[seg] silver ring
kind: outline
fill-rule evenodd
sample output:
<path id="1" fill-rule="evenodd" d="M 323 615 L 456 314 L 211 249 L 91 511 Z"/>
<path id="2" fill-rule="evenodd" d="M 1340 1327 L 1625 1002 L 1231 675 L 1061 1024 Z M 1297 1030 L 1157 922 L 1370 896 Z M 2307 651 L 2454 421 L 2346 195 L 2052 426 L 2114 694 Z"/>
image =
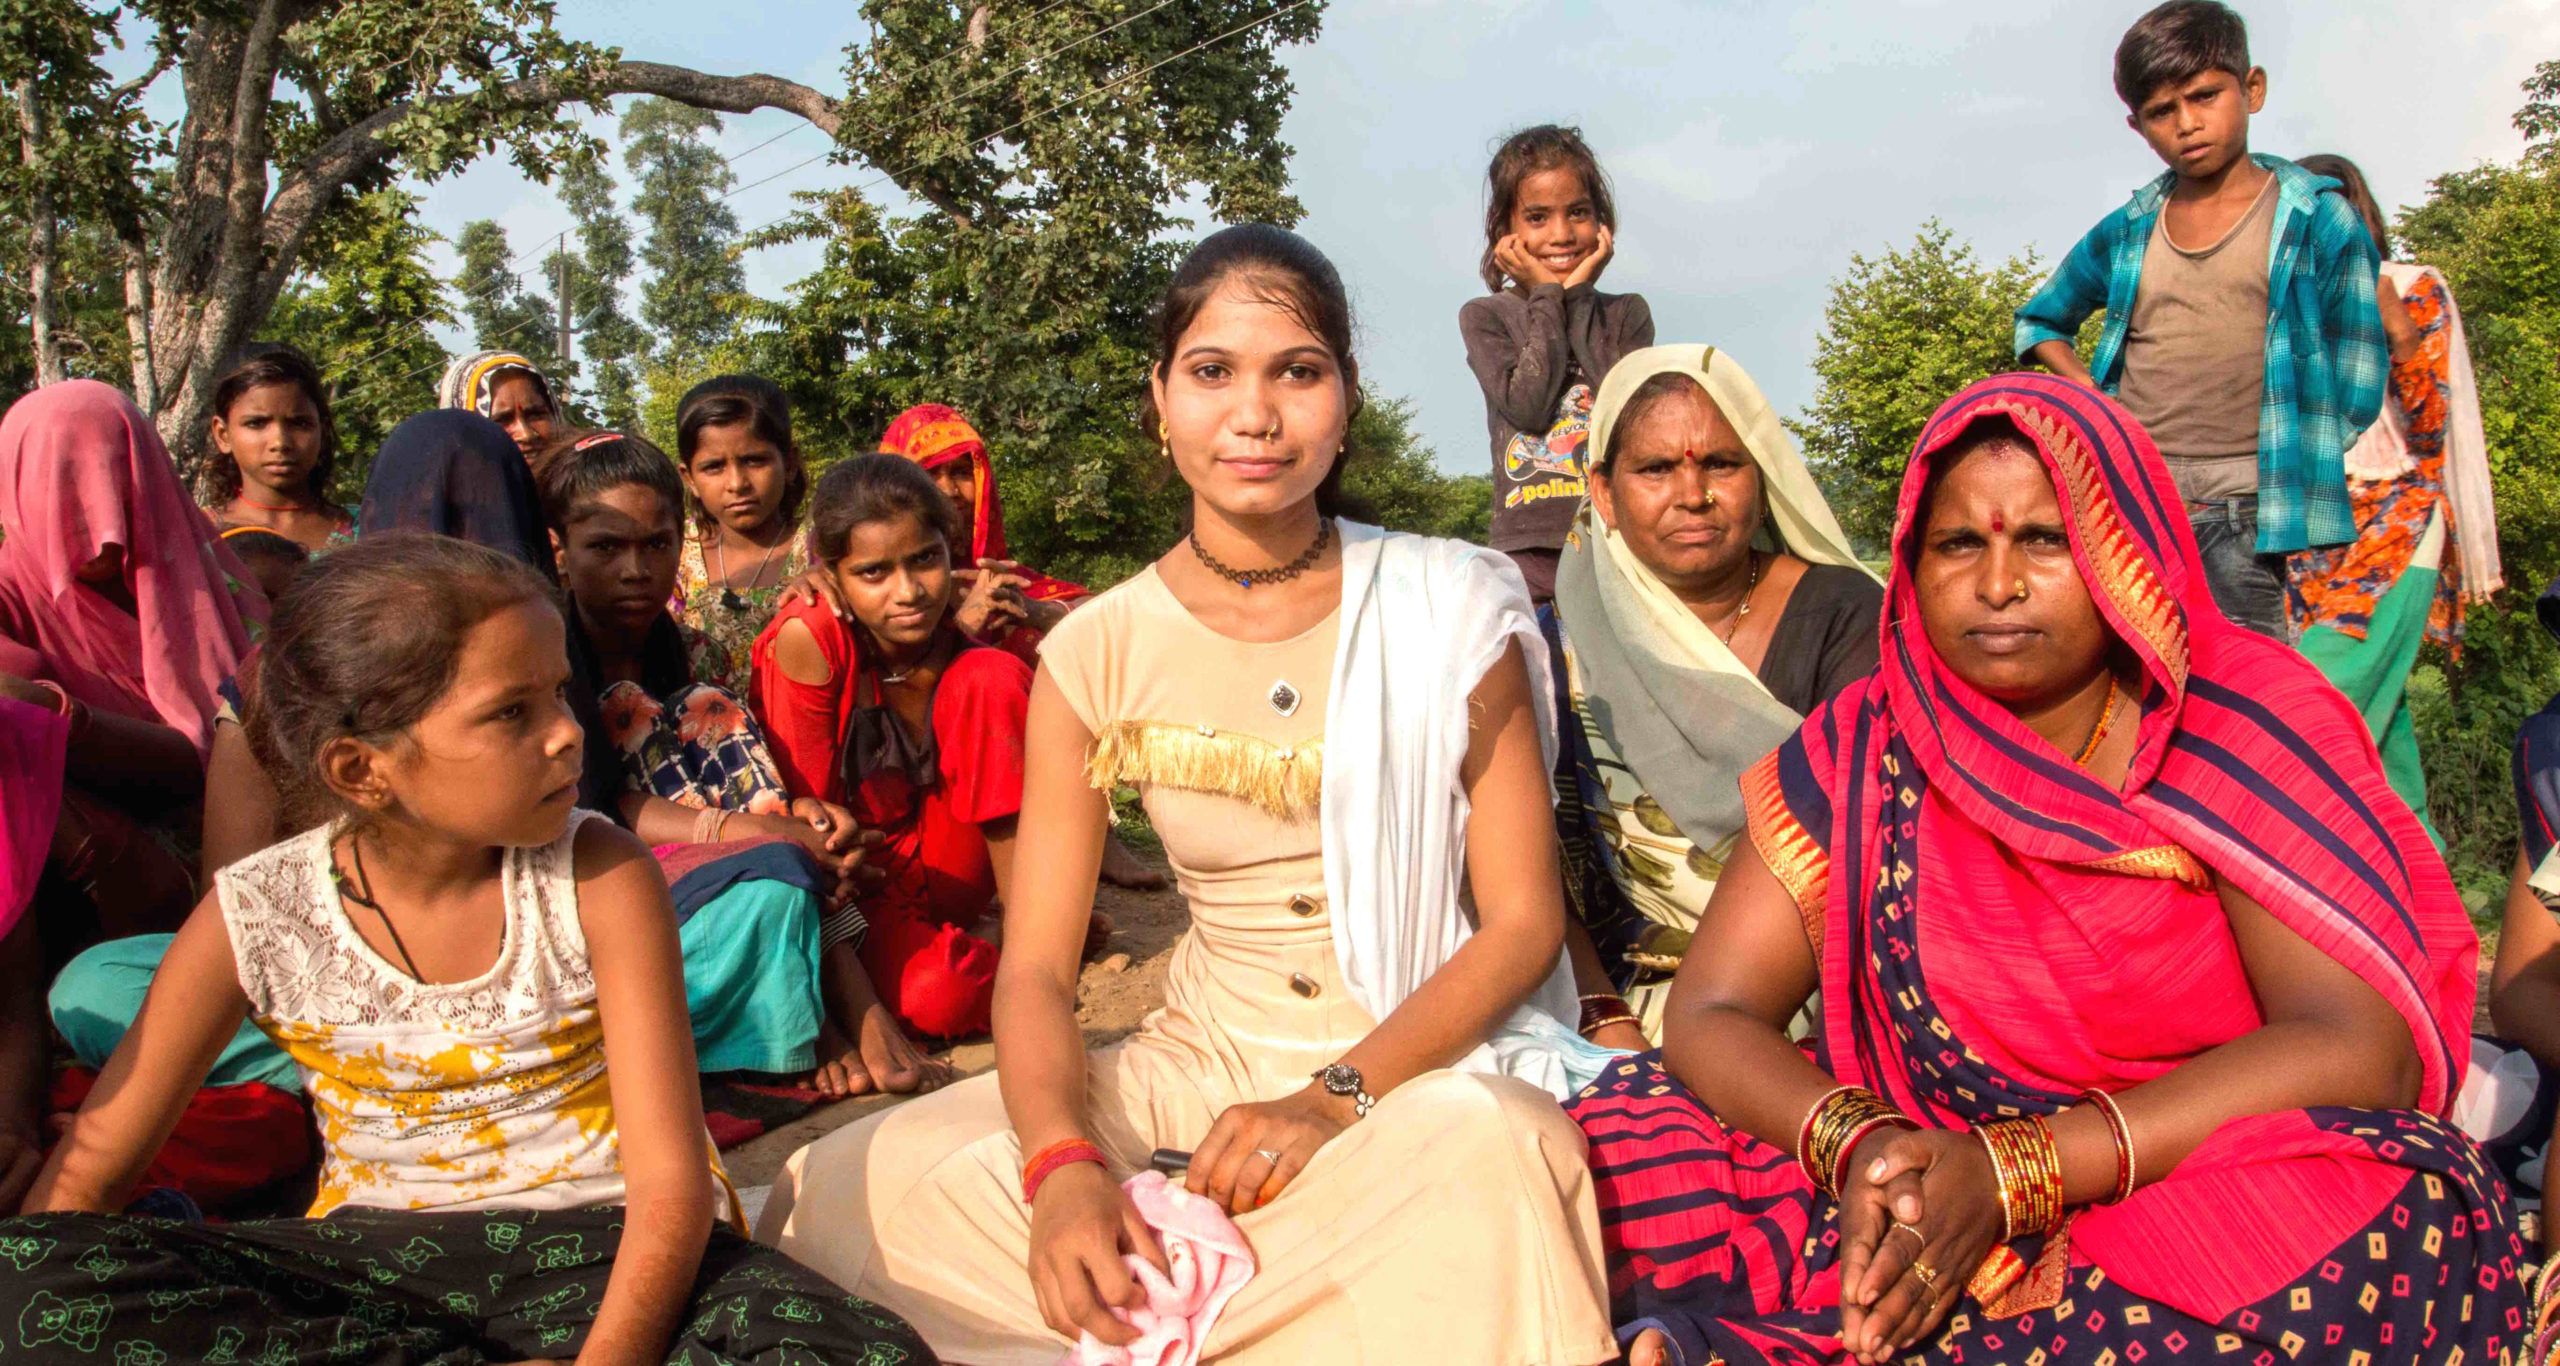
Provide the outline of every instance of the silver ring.
<path id="1" fill-rule="evenodd" d="M 1276 1168 L 1281 1159 L 1281 1154 L 1272 1150 L 1262 1149 L 1256 1149 L 1253 1155 L 1263 1158 L 1269 1162 Z"/>

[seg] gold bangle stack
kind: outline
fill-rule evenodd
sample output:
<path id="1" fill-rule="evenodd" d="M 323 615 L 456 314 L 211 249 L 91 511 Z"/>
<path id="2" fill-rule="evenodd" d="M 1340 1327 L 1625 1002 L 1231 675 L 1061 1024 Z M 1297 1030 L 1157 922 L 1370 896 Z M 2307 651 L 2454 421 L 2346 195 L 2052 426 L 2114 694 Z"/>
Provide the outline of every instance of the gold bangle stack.
<path id="1" fill-rule="evenodd" d="M 1840 1168 L 1861 1140 L 1879 1126 L 1915 1129 L 1920 1126 L 1873 1092 L 1864 1088 L 1843 1086 L 1824 1095 L 1810 1111 L 1800 1131 L 1796 1159 L 1817 1190 L 1835 1198 L 1840 1190 Z"/>
<path id="2" fill-rule="evenodd" d="M 2032 1116 L 1986 1125 L 1974 1132 L 1988 1152 L 1995 1173 L 2006 1224 L 2004 1241 L 2013 1242 L 2028 1235 L 2048 1234 L 2060 1226 L 2064 1215 L 2062 1176 L 2058 1148 L 2045 1118 Z"/>

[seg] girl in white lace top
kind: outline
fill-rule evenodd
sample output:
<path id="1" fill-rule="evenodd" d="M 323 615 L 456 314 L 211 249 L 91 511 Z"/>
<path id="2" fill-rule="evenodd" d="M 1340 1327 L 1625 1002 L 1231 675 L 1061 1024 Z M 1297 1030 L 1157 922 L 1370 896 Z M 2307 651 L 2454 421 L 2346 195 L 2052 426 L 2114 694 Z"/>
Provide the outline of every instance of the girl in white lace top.
<path id="1" fill-rule="evenodd" d="M 228 868 L 172 944 L 141 1014 L 28 1199 L 28 1211 L 117 1211 L 244 1014 L 286 1050 L 303 1070 L 324 1137 L 325 1164 L 311 1216 L 356 1242 L 391 1211 L 507 1210 L 506 1219 L 580 1228 L 578 1210 L 610 1217 L 585 1235 L 612 1244 L 578 1313 L 584 1360 L 665 1360 L 681 1319 L 689 1341 L 715 1319 L 698 1301 L 720 1265 L 770 1258 L 752 1280 L 844 1302 L 833 1286 L 713 1228 L 716 1214 L 736 1215 L 702 1117 L 672 906 L 657 867 L 632 835 L 576 807 L 582 731 L 561 696 L 568 674 L 562 620 L 541 580 L 515 561 L 455 540 L 398 535 L 360 544 L 314 566 L 284 598 L 265 648 L 252 739 L 278 787 L 320 826 Z M 556 1237 L 525 1273 L 558 1273 L 570 1264 Z M 524 1356 L 568 1356 L 576 1335 L 527 1343 Z M 433 1284 L 437 1273 L 413 1246 L 397 1267 Z M 490 1310 L 508 1300 L 501 1263 L 485 1295 Z M 483 1302 L 478 1288 L 442 1302 Z"/>

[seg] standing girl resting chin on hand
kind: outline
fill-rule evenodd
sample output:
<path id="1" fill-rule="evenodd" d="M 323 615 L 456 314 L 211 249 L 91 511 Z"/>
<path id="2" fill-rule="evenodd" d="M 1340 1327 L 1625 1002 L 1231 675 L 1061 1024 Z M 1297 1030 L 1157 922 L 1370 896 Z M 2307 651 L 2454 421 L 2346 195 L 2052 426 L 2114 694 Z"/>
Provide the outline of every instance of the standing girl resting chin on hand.
<path id="1" fill-rule="evenodd" d="M 1484 393 L 1494 466 L 1491 545 L 1517 562 L 1537 603 L 1551 598 L 1560 549 L 1586 489 L 1584 457 L 1594 390 L 1623 356 L 1653 345 L 1654 327 L 1648 304 L 1640 294 L 1601 294 L 1595 284 L 1614 256 L 1615 211 L 1607 179 L 1578 130 L 1545 124 L 1513 134 L 1497 151 L 1488 170 L 1486 241 L 1479 272 L 1489 293 L 1462 306 L 1459 323 L 1469 365 Z"/>
<path id="2" fill-rule="evenodd" d="M 224 870 L 171 947 L 142 1013 L 0 1242 L 21 1250 L 0 1302 L 26 1346 L 89 1354 L 146 1343 L 153 1361 L 331 1349 L 365 1359 L 476 1354 L 605 1362 L 761 1360 L 790 1344 L 839 1360 L 885 1345 L 922 1358 L 923 1345 L 896 1319 L 715 1225 L 736 1215 L 697 1101 L 673 914 L 656 868 L 633 838 L 576 807 L 583 735 L 562 698 L 569 674 L 563 623 L 541 578 L 505 556 L 444 538 L 393 535 L 317 563 L 282 604 L 262 656 L 251 728 L 262 763 L 316 827 Z M 311 1217 L 210 1226 L 113 1217 L 244 1015 L 289 1051 L 306 1076 L 327 1153 Z"/>

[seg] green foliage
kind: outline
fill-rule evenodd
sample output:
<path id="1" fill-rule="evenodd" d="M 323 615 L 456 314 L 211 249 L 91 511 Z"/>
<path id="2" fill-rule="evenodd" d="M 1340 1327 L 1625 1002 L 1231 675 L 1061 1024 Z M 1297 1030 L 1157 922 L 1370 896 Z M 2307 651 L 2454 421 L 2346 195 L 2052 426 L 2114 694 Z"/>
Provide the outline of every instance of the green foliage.
<path id="1" fill-rule="evenodd" d="M 292 343 L 311 356 L 331 383 L 334 413 L 342 452 L 334 493 L 342 502 L 359 496 L 372 454 L 389 431 L 407 416 L 435 406 L 435 384 L 447 356 L 429 329 L 454 323 L 443 282 L 433 272 L 426 255 L 437 235 L 416 222 L 417 197 L 395 187 L 363 194 L 325 220 L 327 231 L 305 251 L 303 274 L 288 287 L 271 317 L 266 335 Z"/>
<path id="2" fill-rule="evenodd" d="M 635 211 L 648 232 L 639 255 L 651 274 L 641 291 L 640 316 L 667 346 L 680 353 L 700 353 L 726 337 L 732 328 L 732 301 L 744 291 L 743 269 L 732 249 L 739 227 L 733 212 L 718 198 L 732 187 L 735 178 L 706 138 L 720 126 L 716 115 L 659 98 L 635 101 L 620 121 L 625 167 L 637 177 Z"/>
<path id="3" fill-rule="evenodd" d="M 1413 406 L 1408 399 L 1381 400 L 1372 394 L 1352 421 L 1346 442 L 1352 462 L 1345 473 L 1344 491 L 1357 515 L 1392 529 L 1483 543 L 1488 538 L 1492 504 L 1491 478 L 1482 474 L 1448 476 L 1437 470 L 1434 451 L 1413 430 Z"/>
<path id="4" fill-rule="evenodd" d="M 649 338 L 622 308 L 623 291 L 634 268 L 633 233 L 616 200 L 614 181 L 598 156 L 584 150 L 570 158 L 560 177 L 559 194 L 576 223 L 579 245 L 571 276 L 571 309 L 577 342 L 592 375 L 587 387 L 603 425 L 622 429 L 638 421 L 637 364 L 646 356 Z"/>
<path id="5" fill-rule="evenodd" d="M 854 190 L 804 198 L 802 212 L 747 245 L 813 239 L 825 244 L 821 264 L 780 302 L 740 301 L 742 355 L 791 394 L 803 439 L 820 459 L 872 448 L 889 419 L 913 402 L 944 401 L 967 413 L 988 439 L 1003 477 L 1009 536 L 1024 560 L 1102 583 L 1133 570 L 1171 540 L 1180 500 L 1164 487 L 1153 443 L 1138 430 L 1153 307 L 1194 225 L 1177 208 L 1197 201 L 1217 220 L 1294 223 L 1301 210 L 1286 188 L 1288 147 L 1278 134 L 1291 89 L 1277 50 L 1316 35 L 1321 6 L 1282 11 L 1272 0 L 1206 0 L 1142 10 L 1110 0 L 1072 0 L 986 16 L 933 0 L 869 0 L 862 14 L 883 38 L 849 54 L 841 145 L 867 164 L 898 169 L 901 184 L 931 208 L 898 217 Z M 1110 26 L 1108 41 L 1082 41 Z"/>
<path id="6" fill-rule="evenodd" d="M 478 220 L 465 224 L 455 243 L 461 261 L 455 285 L 477 349 L 516 350 L 540 364 L 559 350 L 555 300 L 527 283 L 509 264 L 515 259 L 504 230 L 493 220 Z"/>
<path id="7" fill-rule="evenodd" d="M 1984 265 L 1948 228 L 1933 218 L 1923 225 L 1910 247 L 1875 257 L 1852 255 L 1848 272 L 1833 284 L 1813 365 L 1820 387 L 1805 417 L 1789 422 L 1844 528 L 1862 551 L 1880 552 L 1889 539 L 1903 469 L 1920 430 L 1940 402 L 1975 380 L 2017 367 L 2011 353 L 2012 315 L 2043 280 L 2033 251 L 1993 267 Z"/>
<path id="8" fill-rule="evenodd" d="M 100 225 L 88 223 L 64 223 L 56 245 L 58 287 L 54 323 L 69 377 L 96 378 L 123 388 L 130 385 L 129 344 L 121 279 L 123 256 L 121 244 Z M 35 386 L 28 290 L 30 242 L 26 233 L 0 230 L 0 402 Z M 0 222 L 17 217 L 4 198 L 0 198 Z"/>

